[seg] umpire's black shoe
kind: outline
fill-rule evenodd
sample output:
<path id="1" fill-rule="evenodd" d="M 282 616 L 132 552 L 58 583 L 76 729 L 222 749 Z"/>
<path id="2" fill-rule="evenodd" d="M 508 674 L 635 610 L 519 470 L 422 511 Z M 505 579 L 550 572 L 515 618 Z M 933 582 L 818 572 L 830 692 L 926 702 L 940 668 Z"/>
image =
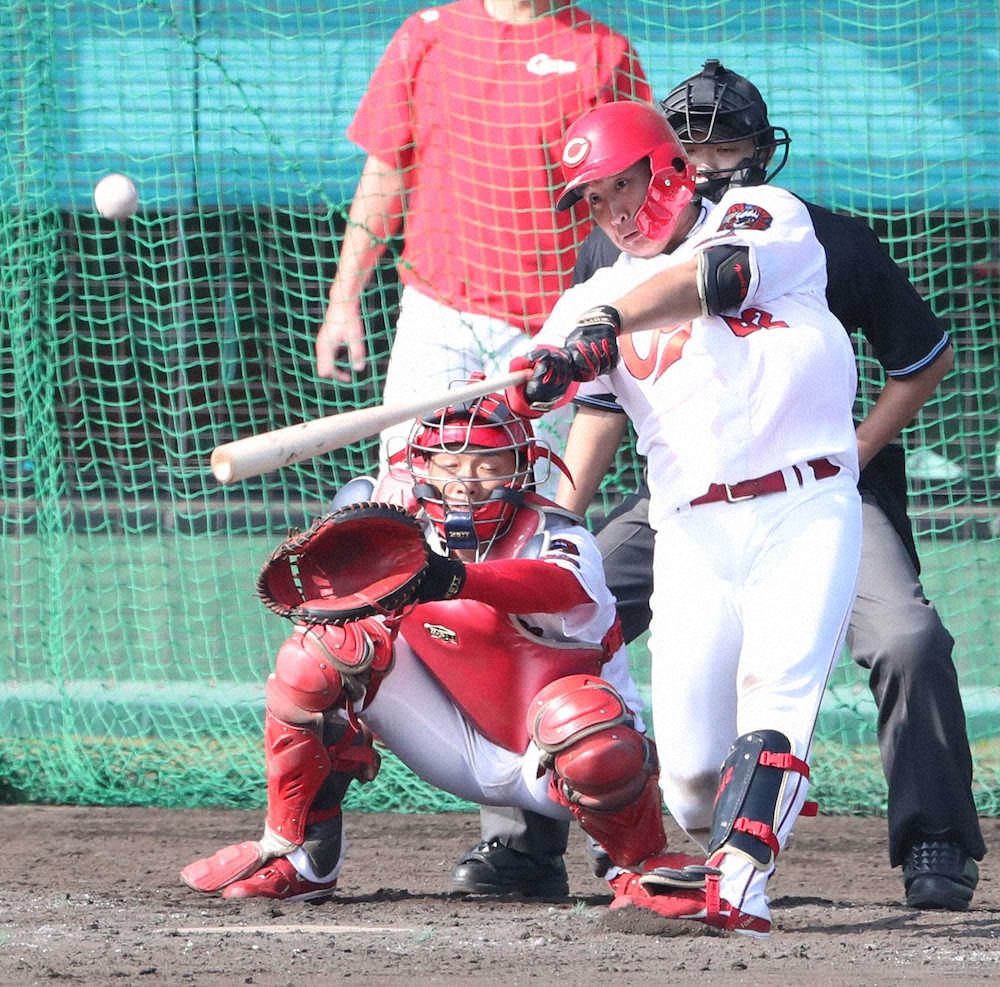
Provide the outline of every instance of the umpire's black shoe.
<path id="1" fill-rule="evenodd" d="M 903 867 L 903 875 L 907 905 L 912 908 L 963 911 L 968 909 L 979 878 L 978 866 L 959 843 L 939 838 L 928 838 L 915 841 L 906 850 Z"/>
<path id="2" fill-rule="evenodd" d="M 493 895 L 516 894 L 534 898 L 566 898 L 569 892 L 567 872 L 562 856 L 535 857 L 508 847 L 494 839 L 477 845 L 466 852 L 452 872 L 452 882 L 455 890 L 466 893 Z"/>

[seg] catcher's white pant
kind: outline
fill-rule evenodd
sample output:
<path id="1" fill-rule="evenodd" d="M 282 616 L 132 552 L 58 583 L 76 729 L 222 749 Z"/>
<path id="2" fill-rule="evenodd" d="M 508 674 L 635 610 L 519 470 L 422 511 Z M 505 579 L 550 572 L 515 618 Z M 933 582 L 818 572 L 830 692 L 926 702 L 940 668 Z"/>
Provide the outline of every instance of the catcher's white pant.
<path id="1" fill-rule="evenodd" d="M 465 382 L 475 372 L 483 372 L 488 377 L 508 372 L 511 359 L 535 348 L 533 338 L 500 319 L 453 309 L 408 286 L 403 289 L 383 394 L 385 403 L 411 402 L 438 391 L 445 391 L 456 382 Z M 558 454 L 562 452 L 573 414 L 571 404 L 548 414 L 533 423 L 536 435 Z M 383 471 L 388 457 L 405 448 L 411 426 L 408 422 L 387 429 L 381 433 L 381 464 Z M 558 482 L 558 472 L 544 459 L 537 465 L 538 493 L 553 498 Z"/>
<path id="2" fill-rule="evenodd" d="M 381 684 L 371 705 L 361 713 L 361 718 L 388 747 L 416 774 L 437 788 L 474 803 L 517 807 L 560 819 L 571 819 L 570 810 L 549 798 L 549 773 L 538 777 L 539 749 L 532 743 L 524 754 L 513 753 L 490 742 L 477 732 L 416 656 L 401 635 L 396 641 L 393 668 Z"/>
<path id="3" fill-rule="evenodd" d="M 650 646 L 652 723 L 661 763 L 661 786 L 667 808 L 680 826 L 703 837 L 711 824 L 720 768 L 734 739 L 751 731 L 779 730 L 790 739 L 794 755 L 808 760 L 815 723 L 829 675 L 840 654 L 855 594 L 861 543 L 861 501 L 852 475 L 845 471 L 823 480 L 807 479 L 803 487 L 736 503 L 719 502 L 680 510 L 659 523 L 655 542 Z M 807 783 L 796 774 L 787 784 L 777 836 L 782 847 L 805 798 Z M 733 890 L 729 900 L 738 906 L 745 892 Z"/>

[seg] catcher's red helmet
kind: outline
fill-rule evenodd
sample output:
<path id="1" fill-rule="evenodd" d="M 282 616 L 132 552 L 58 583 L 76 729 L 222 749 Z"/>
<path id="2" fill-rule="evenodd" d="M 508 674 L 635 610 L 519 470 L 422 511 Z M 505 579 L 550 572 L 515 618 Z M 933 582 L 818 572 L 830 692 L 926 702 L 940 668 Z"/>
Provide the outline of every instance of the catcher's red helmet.
<path id="1" fill-rule="evenodd" d="M 588 182 L 618 174 L 645 157 L 650 160 L 651 176 L 646 200 L 634 218 L 641 234 L 650 239 L 668 239 L 682 211 L 694 196 L 694 172 L 680 142 L 664 116 L 651 105 L 634 101 L 618 101 L 599 105 L 578 118 L 566 132 L 561 164 L 567 184 L 557 203 L 560 210 L 569 208 L 582 198 L 581 186 Z"/>
<path id="2" fill-rule="evenodd" d="M 407 446 L 407 466 L 414 479 L 414 494 L 448 549 L 475 548 L 482 554 L 510 529 L 515 514 L 523 499 L 522 492 L 532 487 L 535 479 L 534 466 L 539 459 L 550 459 L 562 468 L 561 461 L 535 437 L 530 420 L 514 413 L 499 394 L 490 394 L 474 401 L 449 407 L 414 422 Z M 439 452 L 463 453 L 477 449 L 514 452 L 514 467 L 511 473 L 500 478 L 504 482 L 484 501 L 471 501 L 467 511 L 447 501 L 428 476 L 430 457 Z M 479 373 L 474 379 L 484 379 Z"/>

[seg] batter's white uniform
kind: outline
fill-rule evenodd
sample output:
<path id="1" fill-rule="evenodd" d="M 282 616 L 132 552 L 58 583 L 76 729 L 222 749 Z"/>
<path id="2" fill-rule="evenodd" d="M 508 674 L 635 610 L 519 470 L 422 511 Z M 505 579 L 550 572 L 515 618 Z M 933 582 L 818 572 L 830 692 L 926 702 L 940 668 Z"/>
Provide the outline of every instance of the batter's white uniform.
<path id="1" fill-rule="evenodd" d="M 647 457 L 651 523 L 656 532 L 651 632 L 653 729 L 661 760 L 661 783 L 667 808 L 682 826 L 703 838 L 711 822 L 720 766 L 735 738 L 758 729 L 779 730 L 790 738 L 793 753 L 806 760 L 822 695 L 840 650 L 854 597 L 861 541 L 857 446 L 852 415 L 857 367 L 848 334 L 827 308 L 825 258 L 803 203 L 782 189 L 765 186 L 730 190 L 716 207 L 708 203 L 687 239 L 671 253 L 641 260 L 626 255 L 562 297 L 536 341 L 561 344 L 586 309 L 614 301 L 658 272 L 717 242 L 747 245 L 752 273 L 748 293 L 738 310 L 620 338 L 621 362 L 610 374 L 582 387 L 584 393 L 613 392 L 636 427 L 638 451 Z M 781 471 L 787 491 L 740 501 L 689 505 L 716 483 L 734 484 Z M 750 889 L 745 866 L 741 874 L 724 873 L 722 893 L 730 903 L 757 915 L 767 874 Z M 795 774 L 786 793 L 778 839 L 784 844 L 808 785 Z M 839 468 L 838 474 L 818 480 L 808 462 L 822 459 Z"/>

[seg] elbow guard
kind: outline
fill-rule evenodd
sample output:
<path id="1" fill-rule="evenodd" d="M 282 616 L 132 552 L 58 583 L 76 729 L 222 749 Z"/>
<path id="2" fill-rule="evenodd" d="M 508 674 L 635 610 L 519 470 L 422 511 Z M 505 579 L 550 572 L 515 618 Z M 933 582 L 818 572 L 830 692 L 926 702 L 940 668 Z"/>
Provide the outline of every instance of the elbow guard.
<path id="1" fill-rule="evenodd" d="M 747 297 L 750 285 L 750 273 L 749 250 L 746 246 L 715 245 L 698 254 L 698 289 L 704 315 L 711 316 L 736 307 Z"/>

